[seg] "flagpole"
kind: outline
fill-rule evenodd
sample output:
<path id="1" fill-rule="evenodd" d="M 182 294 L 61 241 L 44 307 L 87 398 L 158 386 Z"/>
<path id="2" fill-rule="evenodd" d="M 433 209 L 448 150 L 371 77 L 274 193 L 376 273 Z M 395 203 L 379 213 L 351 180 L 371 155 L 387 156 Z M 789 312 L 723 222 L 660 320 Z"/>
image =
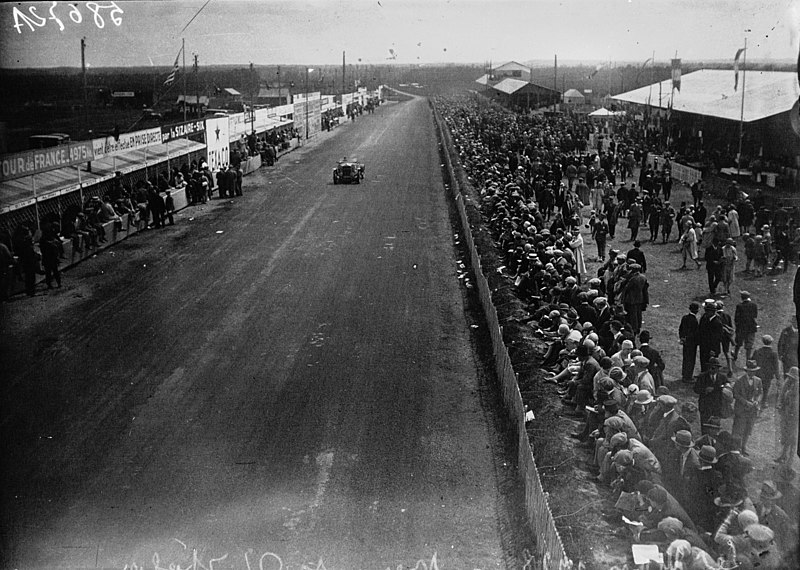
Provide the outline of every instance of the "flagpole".
<path id="1" fill-rule="evenodd" d="M 186 80 L 187 76 L 186 75 L 185 47 L 185 38 L 182 38 L 182 46 L 181 53 L 182 51 L 183 69 L 183 121 L 186 122 L 187 120 L 187 97 L 186 93 L 187 89 Z"/>
<path id="2" fill-rule="evenodd" d="M 743 55 L 743 65 L 742 88 L 742 94 L 739 131 L 739 140 L 737 162 L 737 180 L 740 175 L 741 165 L 741 159 L 743 135 L 743 121 L 745 97 L 746 85 L 746 59 L 747 37 L 745 36 L 744 50 Z"/>

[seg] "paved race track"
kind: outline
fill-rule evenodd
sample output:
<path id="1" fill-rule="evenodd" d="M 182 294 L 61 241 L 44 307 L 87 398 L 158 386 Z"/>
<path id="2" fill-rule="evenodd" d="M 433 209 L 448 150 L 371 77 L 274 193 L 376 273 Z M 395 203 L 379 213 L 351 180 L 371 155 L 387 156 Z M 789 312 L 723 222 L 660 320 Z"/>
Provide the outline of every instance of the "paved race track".
<path id="1" fill-rule="evenodd" d="M 64 290 L 15 300 L 4 308 L 2 337 L 3 534 L 3 568 L 200 568 L 275 569 L 282 568 L 373 569 L 413 567 L 419 558 L 442 569 L 506 568 L 501 521 L 505 518 L 492 424 L 480 402 L 478 372 L 455 269 L 457 264 L 433 126 L 427 102 L 420 99 L 386 105 L 245 179 L 245 197 L 184 210 L 176 226 L 135 237 L 66 273 Z M 331 184 L 331 167 L 345 154 L 366 162 L 365 184 L 345 186 Z"/>

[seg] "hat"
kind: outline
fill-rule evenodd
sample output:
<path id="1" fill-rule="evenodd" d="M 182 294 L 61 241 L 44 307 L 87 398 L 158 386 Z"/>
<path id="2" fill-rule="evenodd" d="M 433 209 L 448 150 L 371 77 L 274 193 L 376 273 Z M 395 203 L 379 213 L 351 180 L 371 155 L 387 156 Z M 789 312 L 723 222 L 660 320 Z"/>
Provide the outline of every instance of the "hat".
<path id="1" fill-rule="evenodd" d="M 586 331 L 594 329 L 594 326 L 591 322 L 587 321 L 582 326 L 583 330 Z"/>
<path id="2" fill-rule="evenodd" d="M 786 376 L 795 380 L 798 380 L 799 376 L 799 374 L 798 367 L 795 366 L 790 368 L 789 372 L 786 373 Z"/>
<path id="3" fill-rule="evenodd" d="M 708 366 L 711 367 L 720 367 L 721 365 L 719 359 L 715 357 L 711 357 L 708 361 Z"/>
<path id="4" fill-rule="evenodd" d="M 615 387 L 615 385 L 614 381 L 610 378 L 606 377 L 607 378 L 603 378 L 600 382 L 600 388 L 605 391 L 608 392 L 612 391 Z"/>
<path id="5" fill-rule="evenodd" d="M 622 466 L 629 466 L 633 465 L 634 461 L 631 452 L 623 449 L 616 453 L 613 459 L 614 464 Z"/>
<path id="6" fill-rule="evenodd" d="M 760 368 L 755 360 L 747 360 L 745 370 L 749 372 L 754 372 L 760 370 Z"/>
<path id="7" fill-rule="evenodd" d="M 782 497 L 782 493 L 778 490 L 774 482 L 769 480 L 765 480 L 762 484 L 760 491 L 760 497 L 768 499 L 776 500 Z"/>
<path id="8" fill-rule="evenodd" d="M 740 293 L 740 295 L 742 299 L 746 299 L 751 297 L 751 295 L 748 291 L 742 290 Z"/>
<path id="9" fill-rule="evenodd" d="M 563 323 L 559 325 L 558 332 L 559 335 L 567 335 L 570 331 L 569 325 Z"/>
<path id="10" fill-rule="evenodd" d="M 684 529 L 683 523 L 678 519 L 674 517 L 666 517 L 658 523 L 658 530 L 659 530 L 665 533 L 677 534 L 681 534 Z"/>
<path id="11" fill-rule="evenodd" d="M 717 463 L 716 452 L 715 447 L 708 445 L 703 445 L 700 450 L 698 454 L 700 461 L 708 464 L 712 464 Z"/>
<path id="12" fill-rule="evenodd" d="M 668 407 L 673 408 L 677 403 L 677 399 L 673 396 L 668 394 L 666 395 L 662 395 L 658 396 L 657 401 Z"/>
<path id="13" fill-rule="evenodd" d="M 609 374 L 610 377 L 615 380 L 620 380 L 625 376 L 624 371 L 619 367 L 615 366 L 610 369 Z"/>
<path id="14" fill-rule="evenodd" d="M 666 490 L 662 487 L 654 487 L 647 492 L 647 498 L 657 505 L 664 505 L 667 501 L 667 494 Z"/>
<path id="15" fill-rule="evenodd" d="M 762 343 L 766 345 L 771 345 L 774 339 L 771 335 L 763 335 L 762 338 Z"/>
<path id="16" fill-rule="evenodd" d="M 637 394 L 639 391 L 639 386 L 634 383 L 628 384 L 627 391 L 629 395 Z"/>
<path id="17" fill-rule="evenodd" d="M 774 533 L 772 529 L 764 525 L 756 523 L 749 526 L 744 530 L 743 534 L 747 535 L 753 544 L 766 547 L 774 540 Z"/>
<path id="18" fill-rule="evenodd" d="M 638 366 L 645 367 L 649 366 L 650 362 L 651 361 L 647 358 L 643 356 L 636 356 L 633 360 L 636 365 Z"/>
<path id="19" fill-rule="evenodd" d="M 681 408 L 681 414 L 685 417 L 689 415 L 697 413 L 698 409 L 697 405 L 691 401 L 687 401 L 682 403 Z"/>
<path id="20" fill-rule="evenodd" d="M 565 282 L 568 284 L 575 284 L 577 283 L 577 279 L 575 277 L 571 276 L 570 276 L 566 278 Z"/>
<path id="21" fill-rule="evenodd" d="M 744 502 L 744 498 L 741 492 L 738 492 L 734 489 L 725 489 L 723 485 L 723 490 L 720 495 L 714 499 L 714 504 L 719 507 L 728 508 L 739 506 Z"/>
<path id="22" fill-rule="evenodd" d="M 633 349 L 634 347 L 633 342 L 627 339 L 622 342 L 621 347 L 623 349 Z"/>
<path id="23" fill-rule="evenodd" d="M 737 521 L 739 528 L 743 530 L 746 529 L 753 524 L 759 524 L 758 515 L 754 511 L 747 509 L 743 509 L 737 516 Z"/>
<path id="24" fill-rule="evenodd" d="M 648 390 L 638 390 L 635 397 L 634 404 L 645 405 L 653 402 L 654 400 L 652 396 Z M 635 383 L 630 385 L 635 386 Z"/>
<path id="25" fill-rule="evenodd" d="M 734 245 L 735 243 L 734 239 L 729 237 L 729 238 L 726 239 L 726 245 Z"/>
<path id="26" fill-rule="evenodd" d="M 704 302 L 704 309 L 716 309 L 716 301 L 713 299 L 705 299 Z"/>
<path id="27" fill-rule="evenodd" d="M 609 441 L 612 448 L 622 446 L 628 444 L 628 435 L 624 432 L 620 432 L 614 434 Z"/>
<path id="28" fill-rule="evenodd" d="M 693 443 L 692 435 L 690 431 L 686 430 L 678 430 L 671 438 L 673 442 L 682 447 L 692 447 Z"/>
<path id="29" fill-rule="evenodd" d="M 603 401 L 603 406 L 605 410 L 612 413 L 612 414 L 616 413 L 619 409 L 619 404 L 616 400 L 608 398 L 610 399 Z"/>
<path id="30" fill-rule="evenodd" d="M 721 419 L 716 416 L 710 416 L 706 422 L 702 424 L 702 427 L 715 429 L 720 430 L 721 428 Z"/>

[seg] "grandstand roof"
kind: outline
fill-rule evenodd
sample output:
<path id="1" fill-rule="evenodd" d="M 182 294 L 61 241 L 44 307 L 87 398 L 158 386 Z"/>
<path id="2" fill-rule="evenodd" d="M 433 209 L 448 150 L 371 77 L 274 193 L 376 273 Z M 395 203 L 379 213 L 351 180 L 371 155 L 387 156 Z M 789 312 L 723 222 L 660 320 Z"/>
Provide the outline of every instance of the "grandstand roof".
<path id="1" fill-rule="evenodd" d="M 800 96 L 797 75 L 792 72 L 758 71 L 754 70 L 748 71 L 745 79 L 740 69 L 738 90 L 734 92 L 734 74 L 732 70 L 711 70 L 703 69 L 684 75 L 681 79 L 681 91 L 675 90 L 672 99 L 672 110 L 732 120 L 739 122 L 742 110 L 742 85 L 744 81 L 744 107 L 743 122 L 756 121 L 785 112 L 790 110 Z M 670 79 L 611 97 L 618 101 L 648 105 L 648 99 L 652 107 L 668 108 L 672 87 Z M 661 95 L 659 102 L 659 90 Z"/>
<path id="2" fill-rule="evenodd" d="M 506 78 L 492 86 L 497 90 L 510 95 L 529 85 L 529 82 L 518 79 L 510 78 Z"/>

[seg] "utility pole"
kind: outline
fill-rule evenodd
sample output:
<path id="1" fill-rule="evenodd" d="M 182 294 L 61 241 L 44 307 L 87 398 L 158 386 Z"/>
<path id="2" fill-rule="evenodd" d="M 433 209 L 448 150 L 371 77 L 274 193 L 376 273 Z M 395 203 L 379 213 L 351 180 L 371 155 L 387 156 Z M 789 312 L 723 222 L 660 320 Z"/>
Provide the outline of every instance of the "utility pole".
<path id="1" fill-rule="evenodd" d="M 255 117 L 254 100 L 255 96 L 254 93 L 257 88 L 258 84 L 254 79 L 254 65 L 251 61 L 250 64 L 251 86 L 250 92 L 251 98 L 251 127 L 252 133 L 255 137 Z"/>
<path id="2" fill-rule="evenodd" d="M 183 65 L 183 121 L 186 122 L 187 120 L 187 107 L 188 103 L 187 86 L 186 61 L 185 56 L 185 38 L 182 38 L 182 49 L 181 49 Z"/>
<path id="3" fill-rule="evenodd" d="M 194 63 L 193 68 L 195 76 L 196 105 L 198 120 L 201 116 L 199 94 L 199 61 L 198 54 L 194 53 Z"/>
<path id="4" fill-rule="evenodd" d="M 343 51 L 342 56 L 342 94 L 344 94 L 346 90 L 346 70 L 345 51 Z"/>
<path id="5" fill-rule="evenodd" d="M 84 36 L 81 40 L 81 60 L 82 68 L 83 90 L 83 107 L 84 129 L 88 134 L 88 107 L 87 84 L 87 78 L 85 57 L 86 39 Z"/>
<path id="6" fill-rule="evenodd" d="M 742 68 L 743 72 L 742 81 L 742 93 L 740 117 L 739 130 L 739 137 L 737 161 L 737 179 L 740 174 L 743 137 L 743 120 L 745 101 L 746 62 L 747 36 L 745 36 L 743 55 L 743 63 Z"/>
<path id="7" fill-rule="evenodd" d="M 558 91 L 557 72 L 557 54 L 555 54 L 554 57 L 554 90 L 557 94 Z M 554 101 L 554 104 L 553 111 L 556 111 L 556 104 Z"/>
<path id="8" fill-rule="evenodd" d="M 277 67 L 277 71 L 278 91 L 278 106 L 282 105 L 281 94 L 281 87 L 280 70 L 280 66 Z"/>

